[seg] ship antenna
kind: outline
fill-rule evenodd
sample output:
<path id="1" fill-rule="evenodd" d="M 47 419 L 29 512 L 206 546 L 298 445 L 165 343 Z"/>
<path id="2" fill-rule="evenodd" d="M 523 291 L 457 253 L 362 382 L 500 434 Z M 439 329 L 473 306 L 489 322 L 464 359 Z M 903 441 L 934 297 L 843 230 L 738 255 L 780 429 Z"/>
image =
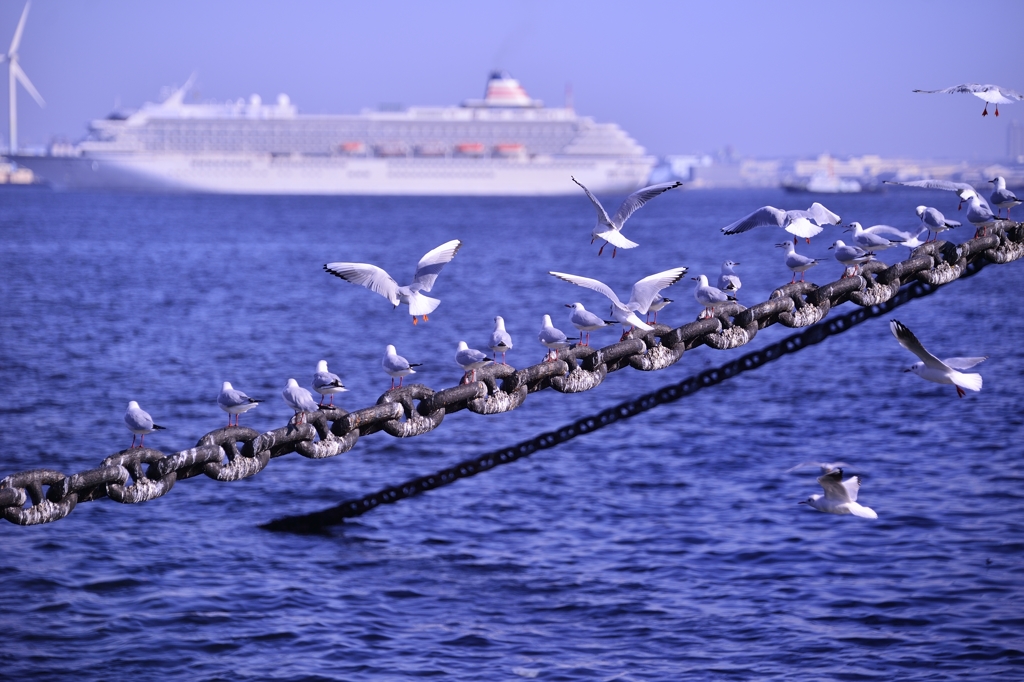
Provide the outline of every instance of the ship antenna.
<path id="1" fill-rule="evenodd" d="M 45 107 L 45 103 L 40 95 L 20 66 L 18 59 L 18 50 L 31 2 L 27 2 L 24 8 L 11 44 L 6 55 L 0 55 L 0 62 L 7 60 L 9 72 L 9 154 L 14 155 L 17 151 L 17 121 L 16 98 L 17 85 L 19 81 L 41 107 Z"/>

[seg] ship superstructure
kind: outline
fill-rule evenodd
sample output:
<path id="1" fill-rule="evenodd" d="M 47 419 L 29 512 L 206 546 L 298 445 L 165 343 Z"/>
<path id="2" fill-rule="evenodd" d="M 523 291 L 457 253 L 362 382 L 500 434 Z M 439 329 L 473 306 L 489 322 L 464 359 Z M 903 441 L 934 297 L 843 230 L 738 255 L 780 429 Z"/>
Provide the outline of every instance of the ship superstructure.
<path id="1" fill-rule="evenodd" d="M 88 137 L 78 144 L 52 148 L 48 156 L 20 156 L 15 159 L 58 187 L 271 194 L 343 194 L 524 195 L 573 193 L 572 174 L 597 192 L 628 192 L 642 185 L 656 160 L 618 126 L 578 115 L 570 107 L 550 108 L 529 97 L 518 82 L 502 71 L 491 74 L 483 100 L 466 100 L 461 106 L 417 107 L 393 111 L 366 111 L 350 115 L 301 115 L 285 94 L 266 104 L 257 96 L 225 103 L 186 103 L 191 81 L 159 103 L 147 103 L 134 112 L 118 112 L 91 123 Z"/>

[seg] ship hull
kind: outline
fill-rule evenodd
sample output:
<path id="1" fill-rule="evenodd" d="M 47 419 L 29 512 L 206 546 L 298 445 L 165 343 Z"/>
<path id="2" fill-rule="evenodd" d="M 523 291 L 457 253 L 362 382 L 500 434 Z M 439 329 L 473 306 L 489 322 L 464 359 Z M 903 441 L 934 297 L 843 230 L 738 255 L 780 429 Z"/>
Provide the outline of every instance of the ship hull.
<path id="1" fill-rule="evenodd" d="M 111 153 L 76 156 L 19 156 L 12 158 L 18 165 L 31 169 L 40 179 L 58 189 L 278 195 L 473 195 L 512 196 L 573 194 L 579 190 L 569 179 L 574 176 L 593 191 L 601 193 L 627 193 L 644 185 L 656 159 L 648 156 L 608 158 L 595 157 L 467 158 L 429 158 L 409 157 L 391 158 L 300 155 L 242 154 Z"/>

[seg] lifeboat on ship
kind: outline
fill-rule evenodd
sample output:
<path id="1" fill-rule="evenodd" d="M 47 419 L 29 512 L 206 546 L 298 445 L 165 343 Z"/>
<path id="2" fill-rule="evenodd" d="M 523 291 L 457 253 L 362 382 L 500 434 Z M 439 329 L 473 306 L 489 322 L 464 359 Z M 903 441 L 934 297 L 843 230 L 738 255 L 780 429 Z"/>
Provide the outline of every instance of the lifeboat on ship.
<path id="1" fill-rule="evenodd" d="M 348 156 L 361 156 L 366 154 L 366 147 L 365 143 L 356 141 L 347 141 L 349 142 L 344 142 L 338 145 L 338 151 L 342 154 Z"/>
<path id="2" fill-rule="evenodd" d="M 458 155 L 468 157 L 479 157 L 483 156 L 486 150 L 484 145 L 479 142 L 466 142 L 464 143 L 460 143 L 455 146 L 455 150 Z"/>
<path id="3" fill-rule="evenodd" d="M 525 145 L 518 143 L 502 143 L 494 146 L 494 155 L 501 158 L 522 158 L 526 156 Z"/>

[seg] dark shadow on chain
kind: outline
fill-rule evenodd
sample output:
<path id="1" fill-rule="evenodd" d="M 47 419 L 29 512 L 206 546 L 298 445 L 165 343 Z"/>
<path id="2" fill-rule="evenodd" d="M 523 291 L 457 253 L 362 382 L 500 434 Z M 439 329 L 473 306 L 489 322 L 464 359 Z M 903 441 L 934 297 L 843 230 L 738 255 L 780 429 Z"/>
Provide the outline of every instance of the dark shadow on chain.
<path id="1" fill-rule="evenodd" d="M 318 533 L 383 505 L 397 502 L 511 462 L 644 412 L 660 405 L 673 402 L 749 370 L 755 369 L 782 356 L 822 342 L 828 337 L 845 331 L 863 322 L 886 314 L 911 300 L 929 295 L 942 287 L 920 282 L 916 282 L 905 287 L 885 302 L 854 310 L 841 316 L 823 321 L 777 342 L 679 382 L 606 409 L 592 416 L 582 418 L 557 430 L 544 433 L 515 445 L 480 455 L 434 473 L 413 479 L 317 512 L 280 518 L 261 525 L 263 529 L 298 533 Z M 976 274 L 987 262 L 979 259 L 967 266 L 960 279 Z"/>

